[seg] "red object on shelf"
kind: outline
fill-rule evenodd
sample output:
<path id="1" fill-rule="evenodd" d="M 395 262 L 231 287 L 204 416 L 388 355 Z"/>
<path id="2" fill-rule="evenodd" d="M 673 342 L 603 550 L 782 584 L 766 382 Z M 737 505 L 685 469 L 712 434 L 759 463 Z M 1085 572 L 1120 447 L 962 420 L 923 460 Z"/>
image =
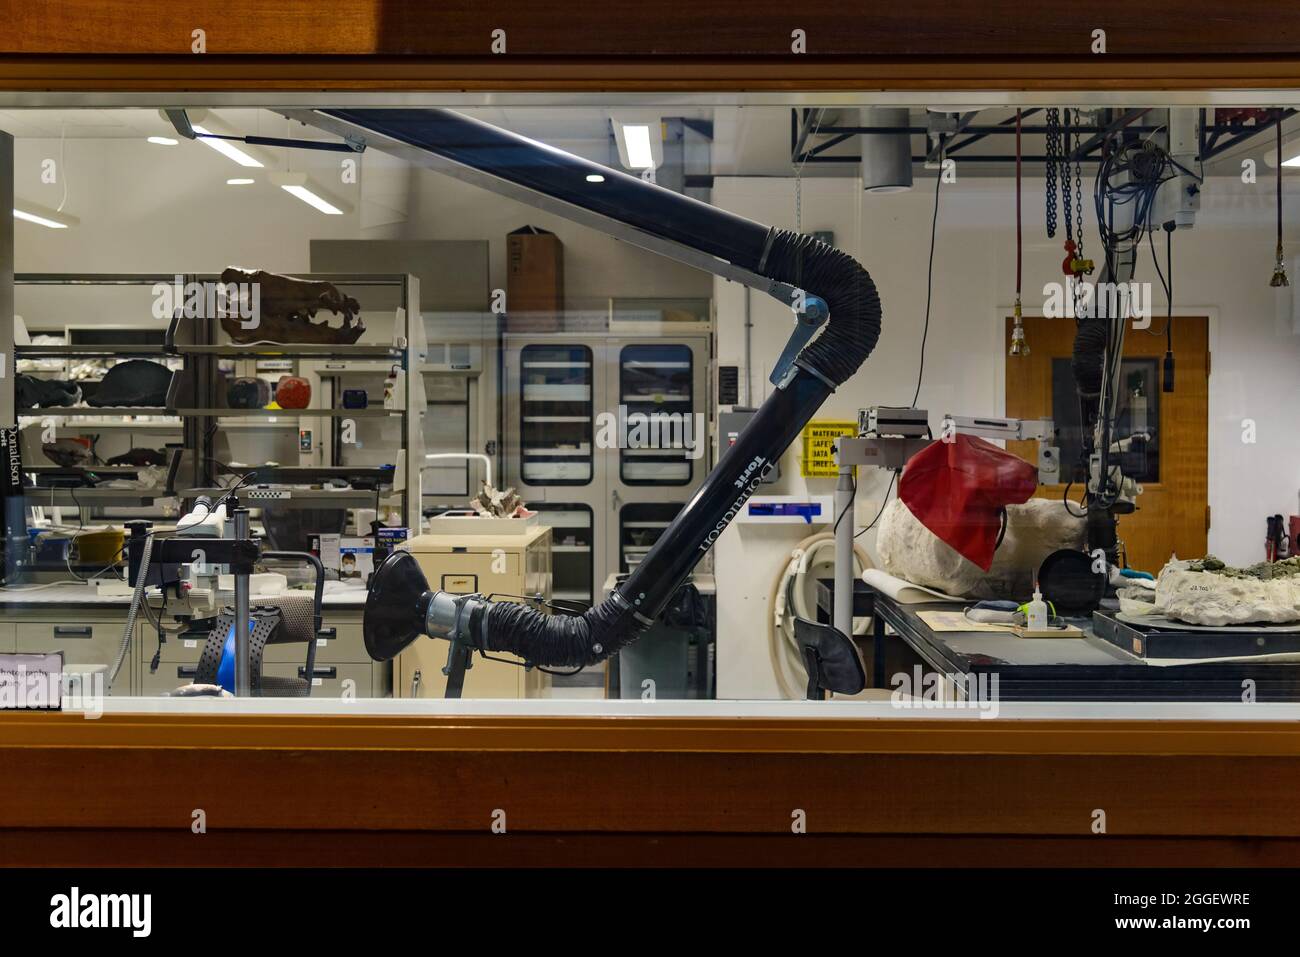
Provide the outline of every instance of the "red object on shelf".
<path id="1" fill-rule="evenodd" d="M 283 409 L 304 409 L 309 405 L 311 397 L 311 387 L 307 380 L 298 376 L 282 376 L 277 385 L 275 399 L 276 403 Z"/>
<path id="2" fill-rule="evenodd" d="M 938 440 L 911 458 L 904 469 L 899 485 L 899 497 L 916 518 L 939 539 L 985 571 L 991 567 L 1002 520 L 1002 510 L 1007 505 L 1027 502 L 1037 489 L 1038 473 L 1035 466 L 983 439 L 958 433 L 950 441 Z"/>

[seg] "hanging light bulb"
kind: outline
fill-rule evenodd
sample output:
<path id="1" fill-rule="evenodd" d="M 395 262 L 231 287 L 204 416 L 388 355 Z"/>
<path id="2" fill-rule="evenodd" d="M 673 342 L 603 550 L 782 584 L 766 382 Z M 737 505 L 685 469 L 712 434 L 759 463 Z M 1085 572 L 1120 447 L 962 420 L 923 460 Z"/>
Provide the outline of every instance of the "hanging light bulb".
<path id="1" fill-rule="evenodd" d="M 1009 353 L 1010 357 L 1021 357 L 1030 355 L 1030 349 L 1027 345 L 1023 323 L 1020 301 L 1018 297 L 1014 309 L 1014 316 Z"/>
<path id="2" fill-rule="evenodd" d="M 1285 268 L 1283 247 L 1280 242 L 1276 249 L 1276 258 L 1274 271 L 1270 283 L 1270 287 L 1289 287 L 1290 283 Z"/>
<path id="3" fill-rule="evenodd" d="M 1276 210 L 1277 232 L 1275 267 L 1269 285 L 1274 288 L 1289 287 L 1290 283 L 1286 273 L 1284 257 L 1282 223 L 1283 208 L 1282 203 L 1282 182 L 1283 166 L 1281 161 L 1282 151 L 1282 120 L 1279 112 L 1276 128 L 1278 164 L 1276 174 Z"/>

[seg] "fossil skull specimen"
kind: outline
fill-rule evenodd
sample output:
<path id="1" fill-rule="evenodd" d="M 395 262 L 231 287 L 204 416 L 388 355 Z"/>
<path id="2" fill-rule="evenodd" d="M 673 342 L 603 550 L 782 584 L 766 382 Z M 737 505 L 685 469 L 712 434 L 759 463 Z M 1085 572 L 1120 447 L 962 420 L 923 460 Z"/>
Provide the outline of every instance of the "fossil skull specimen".
<path id="1" fill-rule="evenodd" d="M 222 284 L 240 290 L 241 297 L 247 299 L 255 287 L 257 307 L 254 324 L 237 316 L 221 315 L 221 326 L 236 344 L 261 342 L 327 344 L 351 344 L 356 342 L 366 329 L 359 318 L 360 306 L 357 300 L 340 292 L 336 286 L 329 282 L 301 280 L 260 270 L 251 271 L 230 267 L 221 273 Z M 334 327 L 324 316 L 320 322 L 313 321 L 320 309 L 342 316 L 342 324 Z"/>

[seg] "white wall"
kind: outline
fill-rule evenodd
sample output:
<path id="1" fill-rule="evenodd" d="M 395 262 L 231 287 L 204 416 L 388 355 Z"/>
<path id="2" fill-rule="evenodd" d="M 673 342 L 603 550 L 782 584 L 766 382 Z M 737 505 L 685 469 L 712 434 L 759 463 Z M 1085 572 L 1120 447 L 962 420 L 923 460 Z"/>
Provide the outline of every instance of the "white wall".
<path id="1" fill-rule="evenodd" d="M 156 146 L 136 139 L 68 139 L 57 183 L 42 183 L 42 160 L 60 158 L 60 141 L 27 139 L 16 141 L 15 198 L 55 209 L 68 189 L 65 211 L 81 220 L 73 229 L 53 230 L 22 222 L 15 223 L 18 272 L 141 272 L 218 271 L 231 264 L 281 271 L 305 271 L 309 263 L 308 238 L 355 238 L 359 229 L 359 186 L 341 184 L 336 170 L 337 154 L 292 152 L 296 169 L 310 171 L 339 198 L 351 203 L 353 211 L 341 216 L 326 216 L 265 181 L 265 170 L 248 171 L 197 142 L 184 141 L 173 147 Z M 252 186 L 226 187 L 225 179 L 248 174 L 264 180 Z"/>
<path id="2" fill-rule="evenodd" d="M 1214 179 L 1207 188 L 1196 229 L 1175 235 L 1175 312 L 1210 316 L 1212 361 L 1209 437 L 1210 550 L 1231 562 L 1259 561 L 1266 514 L 1300 511 L 1300 442 L 1290 426 L 1300 393 L 1300 337 L 1275 322 L 1274 291 L 1269 288 L 1273 247 L 1270 179 L 1249 187 L 1233 179 Z M 1003 414 L 1003 323 L 1014 299 L 1014 191 L 1008 179 L 962 177 L 942 187 L 930 330 L 920 402 L 936 427 L 943 414 Z M 920 179 L 909 193 L 881 196 L 861 194 L 855 181 L 818 179 L 802 182 L 803 230 L 833 229 L 837 245 L 858 256 L 878 285 L 885 315 L 879 346 L 861 370 L 826 403 L 820 418 L 853 418 L 858 408 L 879 404 L 910 404 L 916 381 L 924 311 L 934 179 Z M 800 526 L 733 525 L 716 545 L 716 572 L 720 593 L 719 696 L 728 697 L 777 696 L 766 647 L 768 593 L 792 546 L 808 532 Z M 1042 307 L 1042 284 L 1060 278 L 1061 240 L 1045 239 L 1042 180 L 1027 180 L 1024 187 L 1024 301 L 1027 312 Z M 794 226 L 794 183 L 790 178 L 728 178 L 715 181 L 715 204 L 776 226 Z M 756 402 L 771 390 L 765 379 L 790 330 L 790 311 L 755 293 L 752 297 Z M 724 364 L 743 363 L 743 290 L 721 280 L 715 282 L 719 322 L 719 361 Z M 834 479 L 801 480 L 796 448 L 783 458 L 781 485 L 764 491 L 830 494 Z M 865 525 L 879 509 L 889 476 L 867 472 L 859 477 L 857 521 Z M 1258 439 L 1252 446 L 1241 441 L 1243 418 L 1255 419 Z M 1138 279 L 1155 279 L 1149 258 L 1143 257 Z M 1156 316 L 1164 314 L 1164 296 L 1156 283 Z M 1296 199 L 1288 195 L 1288 219 L 1294 222 Z M 874 531 L 860 539 L 871 550 Z"/>
<path id="3" fill-rule="evenodd" d="M 506 235 L 512 231 L 528 224 L 555 233 L 564 245 L 565 305 L 569 310 L 606 309 L 609 297 L 709 297 L 712 292 L 712 276 L 614 239 L 596 231 L 428 170 L 418 169 L 414 174 L 410 220 L 395 230 L 399 238 L 454 239 L 486 239 L 490 245 L 490 280 L 493 288 L 506 288 Z"/>

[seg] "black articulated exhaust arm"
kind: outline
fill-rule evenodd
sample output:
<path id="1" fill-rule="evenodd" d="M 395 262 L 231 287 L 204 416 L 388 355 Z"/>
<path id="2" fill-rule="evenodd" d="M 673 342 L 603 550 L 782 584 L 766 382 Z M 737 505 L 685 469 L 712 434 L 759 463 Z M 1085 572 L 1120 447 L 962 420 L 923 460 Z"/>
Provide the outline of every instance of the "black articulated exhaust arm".
<path id="1" fill-rule="evenodd" d="M 803 291 L 806 300 L 830 311 L 827 325 L 798 354 L 784 377 L 691 499 L 617 591 L 581 616 L 548 615 L 522 604 L 435 592 L 424 610 L 427 634 L 457 639 L 485 651 L 512 653 L 535 665 L 576 667 L 595 664 L 636 639 L 654 620 L 828 396 L 860 367 L 877 343 L 882 313 L 875 285 L 864 268 L 851 256 L 812 237 L 769 227 L 451 111 L 430 109 L 372 110 L 325 110 L 319 115 L 376 135 L 426 152 L 577 209 L 592 212 L 655 238 L 701 252 L 717 261 L 716 274 L 730 277 L 727 265 Z"/>

